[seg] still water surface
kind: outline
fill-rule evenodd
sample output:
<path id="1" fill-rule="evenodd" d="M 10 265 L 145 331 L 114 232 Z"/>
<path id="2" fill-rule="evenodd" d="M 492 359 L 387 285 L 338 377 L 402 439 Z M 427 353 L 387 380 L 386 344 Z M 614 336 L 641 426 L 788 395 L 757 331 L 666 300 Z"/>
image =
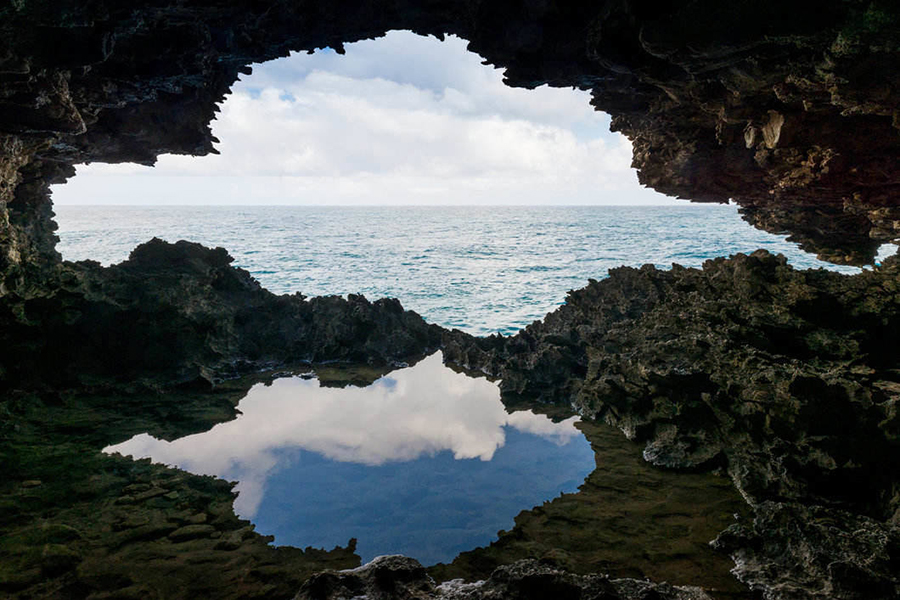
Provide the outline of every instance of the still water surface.
<path id="1" fill-rule="evenodd" d="M 238 407 L 242 414 L 236 420 L 213 427 L 210 431 L 168 442 L 142 434 L 105 451 L 145 457 L 189 471 L 238 481 L 237 513 L 255 523 L 260 533 L 275 536 L 277 544 L 330 548 L 358 538 L 357 551 L 365 562 L 381 554 L 404 553 L 428 564 L 451 561 L 457 553 L 490 543 L 499 530 L 511 528 L 516 514 L 564 492 L 574 492 L 596 465 L 590 444 L 574 426 L 577 416 L 558 423 L 530 411 L 506 412 L 497 385 L 482 378 L 472 378 L 443 366 L 440 352 L 409 368 L 396 370 L 365 387 L 323 387 L 316 378 L 286 377 L 252 387 Z"/>

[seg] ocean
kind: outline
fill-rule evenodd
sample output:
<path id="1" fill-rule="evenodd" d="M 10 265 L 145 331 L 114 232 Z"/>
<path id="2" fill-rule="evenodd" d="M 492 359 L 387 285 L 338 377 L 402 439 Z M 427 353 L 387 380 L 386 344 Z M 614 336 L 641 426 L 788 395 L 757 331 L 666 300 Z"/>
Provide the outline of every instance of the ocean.
<path id="1" fill-rule="evenodd" d="M 524 206 L 384 207 L 230 206 L 57 206 L 59 250 L 66 260 L 94 259 L 106 265 L 124 261 L 135 246 L 155 236 L 172 242 L 183 239 L 226 248 L 235 259 L 234 265 L 248 270 L 263 286 L 275 293 L 300 292 L 308 296 L 360 293 L 368 298 L 393 297 L 431 322 L 479 335 L 513 333 L 562 304 L 567 291 L 585 286 L 589 278 L 602 279 L 612 267 L 650 264 L 669 269 L 673 263 L 696 268 L 708 259 L 762 248 L 785 255 L 796 268 L 824 268 L 853 273 L 859 269 L 826 264 L 781 237 L 759 231 L 741 220 L 735 206 L 711 205 L 678 206 Z"/>

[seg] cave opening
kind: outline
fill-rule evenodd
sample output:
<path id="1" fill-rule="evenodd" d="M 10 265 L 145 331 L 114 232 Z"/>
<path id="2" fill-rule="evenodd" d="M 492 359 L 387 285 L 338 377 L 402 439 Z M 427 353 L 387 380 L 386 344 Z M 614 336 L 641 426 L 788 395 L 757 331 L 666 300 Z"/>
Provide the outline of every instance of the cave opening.
<path id="1" fill-rule="evenodd" d="M 382 38 L 345 45 L 343 54 L 327 49 L 262 63 L 235 85 L 212 124 L 218 153 L 203 157 L 163 154 L 155 166 L 95 163 L 78 167 L 78 176 L 53 191 L 60 241 L 57 247 L 65 259 L 118 263 L 151 236 L 224 247 L 271 292 L 317 295 L 360 293 L 372 298 L 395 297 L 433 323 L 479 335 L 512 334 L 564 303 L 565 291 L 579 288 L 620 265 L 700 266 L 705 259 L 763 248 L 786 254 L 797 267 L 822 266 L 856 272 L 815 260 L 784 239 L 755 229 L 740 220 L 735 206 L 686 204 L 640 186 L 631 164 L 632 144 L 621 134 L 609 132 L 609 116 L 592 108 L 588 91 L 542 87 L 531 90 L 505 86 L 502 71 L 483 64 L 463 39 L 452 35 L 442 41 L 397 30 Z"/>
<path id="2" fill-rule="evenodd" d="M 232 418 L 245 388 L 293 365 L 351 364 L 373 375 L 403 368 L 438 348 L 447 361 L 498 378 L 502 401 L 538 401 L 549 413 L 580 413 L 587 427 L 615 426 L 644 448 L 624 444 L 618 431 L 606 443 L 654 472 L 648 484 L 665 498 L 639 503 L 661 509 L 636 523 L 668 523 L 677 533 L 711 521 L 672 509 L 670 491 L 680 492 L 690 510 L 712 495 L 684 484 L 694 471 L 718 470 L 733 499 L 747 503 L 748 517 L 697 536 L 734 559 L 733 574 L 758 597 L 900 597 L 897 468 L 889 459 L 898 446 L 900 260 L 849 277 L 829 271 L 792 269 L 767 252 L 714 259 L 699 269 L 618 269 L 568 296 L 565 305 L 513 337 L 474 336 L 428 323 L 393 300 L 270 294 L 220 250 L 186 242 L 141 244 L 125 263 L 60 262 L 47 187 L 72 176 L 75 164 L 104 161 L 149 164 L 166 151 L 200 156 L 212 150 L 212 111 L 248 63 L 377 36 L 393 28 L 462 36 L 515 85 L 530 89 L 546 83 L 592 90 L 592 104 L 613 114 L 612 126 L 632 139 L 641 182 L 663 193 L 706 203 L 733 197 L 746 221 L 839 265 L 870 265 L 880 244 L 899 239 L 898 138 L 900 11 L 886 0 L 722 4 L 711 0 L 592 2 L 328 2 L 264 2 L 12 2 L 0 10 L 0 326 L 0 454 L 3 460 L 0 590 L 18 597 L 319 597 L 323 588 L 349 591 L 385 582 L 424 597 L 504 597 L 537 589 L 600 595 L 626 598 L 712 596 L 722 588 L 682 590 L 644 580 L 649 571 L 616 572 L 617 558 L 574 559 L 555 538 L 536 552 L 528 533 L 545 522 L 577 523 L 562 533 L 574 546 L 597 540 L 658 566 L 661 549 L 670 549 L 676 571 L 688 574 L 680 535 L 632 536 L 630 548 L 601 537 L 620 523 L 616 513 L 607 521 L 594 501 L 567 516 L 568 496 L 533 511 L 531 520 L 502 538 L 514 562 L 501 568 L 489 552 L 460 556 L 464 573 L 482 581 L 463 588 L 434 587 L 419 563 L 398 559 L 360 568 L 353 544 L 330 551 L 273 548 L 234 513 L 230 483 L 98 452 L 138 432 L 172 440 Z M 557 206 L 536 217 L 516 205 L 502 210 L 485 204 L 454 208 L 470 271 L 495 284 L 503 257 L 531 271 L 515 304 L 547 284 L 558 298 L 555 266 L 537 261 L 559 239 L 582 242 L 589 259 L 607 255 L 580 236 L 579 225 L 600 233 L 637 262 L 643 249 L 670 248 L 682 264 L 700 260 L 728 230 L 712 224 L 698 242 L 682 214 L 657 212 L 675 242 L 639 218 L 629 234 L 621 211 L 605 224 L 587 218 L 612 208 L 581 207 L 564 218 L 559 236 L 538 227 Z M 363 273 L 365 280 L 392 281 L 385 265 L 361 260 L 385 249 L 344 238 L 346 254 L 328 270 Z M 427 218 L 440 210 L 402 207 L 387 218 L 407 246 L 432 236 Z M 483 299 L 458 280 L 459 297 L 433 285 L 446 265 L 418 261 L 435 279 L 413 281 L 463 311 Z M 271 239 L 267 263 L 256 269 L 245 253 L 236 259 L 269 287 L 270 256 L 299 254 L 282 239 Z M 602 503 L 634 513 L 634 485 L 593 480 L 588 491 L 623 490 L 622 498 Z M 216 208 L 230 249 L 246 230 L 227 209 Z M 302 231 L 281 213 L 253 226 Z M 399 291 L 365 292 L 392 296 L 445 324 Z M 534 261 L 492 241 L 514 237 Z M 484 227 L 476 217 L 486 215 L 521 228 Z M 313 263 L 319 233 L 301 232 Z M 512 173 L 508 179 L 534 193 L 536 180 Z M 584 515 L 601 518 L 596 534 L 580 526 Z M 345 232 L 351 228 L 332 212 L 322 219 Z M 192 222 L 172 207 L 161 208 L 168 220 Z M 569 265 L 579 263 L 570 248 L 557 246 Z M 372 234 L 373 212 L 356 218 Z M 730 519 L 735 512 L 720 504 L 711 510 Z M 606 268 L 586 260 L 588 277 Z M 539 165 L 568 166 L 557 155 Z M 316 294 L 309 284 L 284 287 Z M 529 149 L 514 143 L 509 157 Z M 297 166 L 316 157 L 300 153 Z"/>

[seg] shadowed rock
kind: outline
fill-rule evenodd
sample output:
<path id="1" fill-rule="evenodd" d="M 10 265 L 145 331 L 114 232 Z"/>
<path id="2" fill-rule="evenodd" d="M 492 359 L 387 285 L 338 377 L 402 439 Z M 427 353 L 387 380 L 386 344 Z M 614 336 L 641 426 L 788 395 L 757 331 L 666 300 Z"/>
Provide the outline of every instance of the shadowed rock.
<path id="1" fill-rule="evenodd" d="M 49 297 L 16 302 L 11 297 L 1 298 L 4 346 L 0 352 L 6 371 L 0 373 L 0 383 L 21 385 L 38 380 L 43 384 L 66 385 L 95 378 L 158 381 L 165 385 L 211 382 L 230 376 L 285 363 L 343 361 L 381 365 L 410 360 L 439 345 L 440 328 L 425 323 L 416 313 L 405 311 L 397 300 L 386 299 L 370 302 L 362 296 L 306 298 L 300 294 L 277 296 L 263 289 L 246 271 L 230 266 L 232 259 L 223 248 L 211 249 L 188 242 L 169 243 L 155 239 L 136 248 L 127 261 L 104 269 L 94 262 L 66 263 L 58 273 L 58 289 Z"/>
<path id="2" fill-rule="evenodd" d="M 303 585 L 295 600 L 336 600 L 340 598 L 365 597 L 374 600 L 483 600 L 496 599 L 519 600 L 535 600 L 552 598 L 563 600 L 710 600 L 708 596 L 700 590 L 626 579 L 612 580 L 603 576 L 581 576 L 573 575 L 533 560 L 526 560 L 496 569 L 487 580 L 468 584 L 455 580 L 437 586 L 417 561 L 401 556 L 387 556 L 377 558 L 363 567 L 347 571 L 322 573 L 314 576 Z"/>
<path id="3" fill-rule="evenodd" d="M 894 351 L 900 336 L 900 283 L 897 260 L 853 277 L 825 271 L 795 271 L 781 257 L 761 251 L 706 262 L 702 270 L 677 267 L 665 272 L 649 266 L 611 270 L 610 278 L 569 294 L 566 305 L 514 336 L 477 339 L 457 331 L 445 335 L 446 358 L 501 378 L 501 388 L 508 397 L 525 396 L 568 405 L 584 415 L 618 426 L 631 438 L 645 444 L 644 459 L 662 468 L 697 470 L 725 468 L 757 515 L 754 527 L 733 531 L 722 544 L 738 561 L 737 575 L 770 598 L 825 598 L 839 588 L 843 598 L 891 597 L 900 590 L 897 516 L 900 512 L 900 470 L 890 458 L 900 451 L 897 416 L 899 359 Z M 858 531 L 866 531 L 867 542 L 849 543 Z M 814 526 L 818 518 L 830 519 L 827 529 Z M 848 568 L 825 569 L 830 563 L 848 564 Z M 873 596 L 873 589 L 893 591 Z"/>
<path id="4" fill-rule="evenodd" d="M 631 138 L 640 181 L 664 193 L 712 203 L 735 199 L 748 221 L 770 232 L 788 233 L 805 248 L 834 263 L 870 263 L 878 244 L 898 237 L 900 62 L 898 6 L 885 0 L 774 1 L 734 3 L 706 0 L 586 2 L 419 1 L 334 3 L 317 1 L 111 2 L 9 2 L 0 9 L 0 381 L 3 415 L 17 412 L 18 388 L 39 389 L 53 400 L 53 386 L 202 384 L 244 371 L 291 361 L 359 360 L 388 364 L 435 346 L 441 333 L 393 301 L 273 296 L 236 268 L 223 251 L 156 241 L 141 247 L 122 265 L 66 264 L 57 255 L 48 186 L 72 176 L 74 164 L 92 161 L 152 163 L 163 152 L 202 154 L 214 151 L 208 123 L 236 77 L 253 61 L 374 37 L 399 27 L 437 36 L 452 32 L 472 41 L 469 48 L 505 70 L 511 86 L 571 86 L 591 90 L 593 105 L 612 114 L 614 128 Z M 791 269 L 779 258 L 759 253 L 708 262 L 703 270 L 621 269 L 569 296 L 566 306 L 512 338 L 475 339 L 456 332 L 445 334 L 445 353 L 460 363 L 500 376 L 507 396 L 535 396 L 614 424 L 644 444 L 647 461 L 673 470 L 725 468 L 756 513 L 754 525 L 729 530 L 718 542 L 737 559 L 739 576 L 770 598 L 889 598 L 898 597 L 897 484 L 898 416 L 898 276 L 896 263 L 853 277 Z M 562 597 L 703 597 L 697 593 L 633 582 L 634 594 L 602 577 L 578 577 L 529 563 L 501 569 L 482 585 L 433 591 L 463 597 L 527 597 L 538 589 Z M 40 538 L 42 563 L 27 572 L 33 584 L 45 576 L 72 573 L 95 586 L 132 587 L 128 575 L 97 570 L 66 537 Z M 153 523 L 125 528 L 156 540 L 196 523 Z M 333 576 L 341 586 L 368 574 Z M 258 581 L 284 571 L 251 570 Z"/>

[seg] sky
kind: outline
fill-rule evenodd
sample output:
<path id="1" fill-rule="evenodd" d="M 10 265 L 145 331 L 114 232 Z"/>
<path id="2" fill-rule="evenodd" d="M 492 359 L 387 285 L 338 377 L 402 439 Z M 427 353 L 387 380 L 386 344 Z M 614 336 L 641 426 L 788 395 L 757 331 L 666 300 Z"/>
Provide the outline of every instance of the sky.
<path id="1" fill-rule="evenodd" d="M 52 191 L 55 204 L 409 205 L 498 204 L 672 204 L 676 201 L 640 186 L 631 163 L 631 143 L 623 136 L 609 132 L 609 116 L 592 110 L 588 91 L 543 87 L 532 90 L 505 87 L 501 70 L 481 64 L 481 57 L 467 51 L 465 40 L 451 36 L 444 41 L 397 31 L 379 39 L 347 44 L 345 56 L 326 48 L 310 55 L 304 53 L 254 66 L 254 74 L 242 77 L 224 103 L 212 127 L 220 154 L 201 157 L 162 155 L 156 166 L 91 164 L 77 167 L 77 176 Z"/>

